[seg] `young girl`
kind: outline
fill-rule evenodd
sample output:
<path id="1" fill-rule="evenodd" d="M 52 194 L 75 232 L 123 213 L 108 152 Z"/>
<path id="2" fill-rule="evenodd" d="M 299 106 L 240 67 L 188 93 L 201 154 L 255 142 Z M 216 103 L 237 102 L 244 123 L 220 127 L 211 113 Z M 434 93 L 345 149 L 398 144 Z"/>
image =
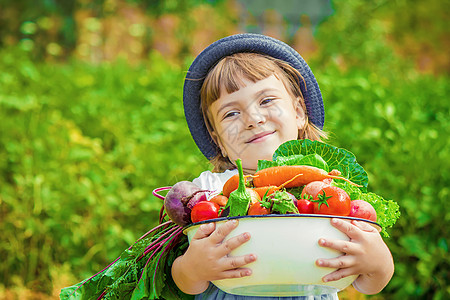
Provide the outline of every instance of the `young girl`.
<path id="1" fill-rule="evenodd" d="M 221 191 L 224 183 L 236 173 L 235 159 L 241 158 L 245 172 L 249 174 L 255 173 L 259 159 L 271 160 L 274 152 L 282 143 L 295 139 L 305 139 L 319 140 L 326 136 L 323 131 L 324 113 L 322 98 L 316 81 L 310 69 L 298 53 L 286 44 L 266 36 L 254 34 L 239 34 L 222 39 L 209 46 L 195 59 L 187 75 L 184 90 L 184 105 L 186 117 L 192 136 L 202 152 L 213 164 L 215 170 L 203 172 L 194 182 L 205 189 Z M 249 240 L 252 233 L 245 233 L 224 242 L 225 237 L 238 225 L 238 221 L 230 221 L 216 228 L 214 223 L 202 225 L 193 238 L 186 252 L 176 259 L 172 267 L 172 276 L 178 287 L 185 293 L 197 295 L 195 299 L 258 299 L 258 297 L 240 296 L 225 293 L 209 282 L 216 280 L 249 276 L 253 271 L 245 266 L 258 258 L 252 253 L 238 257 L 227 256 L 231 251 Z M 371 226 L 363 222 L 343 222 L 338 219 L 331 219 L 332 225 L 349 236 L 350 241 L 319 239 L 319 245 L 343 252 L 342 256 L 331 259 L 318 259 L 316 265 L 338 269 L 322 278 L 324 282 L 336 280 L 355 274 L 359 275 L 352 285 L 359 291 L 366 294 L 376 294 L 386 286 L 393 274 L 394 266 L 391 254 L 378 232 Z M 337 299 L 337 293 L 324 295 L 291 297 L 291 299 Z"/>

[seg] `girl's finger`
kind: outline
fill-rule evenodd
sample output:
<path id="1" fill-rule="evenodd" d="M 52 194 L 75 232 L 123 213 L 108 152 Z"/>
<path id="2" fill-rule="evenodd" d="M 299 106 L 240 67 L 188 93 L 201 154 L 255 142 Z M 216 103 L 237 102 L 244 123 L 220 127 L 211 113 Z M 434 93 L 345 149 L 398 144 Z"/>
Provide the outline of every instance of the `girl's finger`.
<path id="1" fill-rule="evenodd" d="M 330 248 L 336 250 L 345 254 L 355 254 L 359 253 L 357 244 L 347 241 L 342 240 L 328 239 L 320 238 L 318 242 L 320 246 Z"/>
<path id="2" fill-rule="evenodd" d="M 333 226 L 339 230 L 344 233 L 351 239 L 353 239 L 359 237 L 361 233 L 361 230 L 350 222 L 346 221 L 336 218 L 332 218 L 330 222 L 331 222 L 332 226 Z"/>
<path id="3" fill-rule="evenodd" d="M 220 279 L 239 278 L 249 276 L 252 274 L 252 270 L 248 268 L 239 268 L 237 269 L 233 269 L 222 272 L 222 273 L 219 279 L 218 277 L 217 280 Z"/>
<path id="4" fill-rule="evenodd" d="M 218 244 L 222 243 L 225 238 L 228 234 L 238 226 L 238 220 L 230 220 L 219 226 L 216 229 L 211 235 L 211 241 L 216 244 Z"/>
<path id="5" fill-rule="evenodd" d="M 206 223 L 208 224 L 203 224 L 199 227 L 197 231 L 192 238 L 192 240 L 199 240 L 207 237 L 211 235 L 214 231 L 215 227 L 215 223 Z"/>
<path id="6" fill-rule="evenodd" d="M 316 265 L 320 267 L 325 267 L 329 268 L 338 269 L 350 268 L 355 265 L 356 261 L 354 256 L 351 256 L 343 255 L 338 257 L 329 259 L 319 259 L 316 261 Z"/>
<path id="7" fill-rule="evenodd" d="M 251 238 L 250 233 L 246 232 L 231 238 L 224 242 L 220 245 L 218 255 L 223 256 L 228 255 L 230 252 L 246 242 Z"/>
<path id="8" fill-rule="evenodd" d="M 370 232 L 378 232 L 373 226 L 368 223 L 363 221 L 358 221 L 354 220 L 350 222 L 356 226 L 363 231 Z"/>
<path id="9" fill-rule="evenodd" d="M 342 268 L 344 269 L 339 269 L 333 272 L 322 277 L 322 281 L 325 282 L 334 281 L 339 280 L 346 277 L 354 275 L 357 275 L 357 273 L 356 269 L 350 268 Z"/>
<path id="10" fill-rule="evenodd" d="M 256 261 L 256 255 L 252 254 L 248 254 L 248 255 L 232 257 L 228 257 L 225 259 L 226 263 L 226 269 L 229 270 L 237 269 L 243 267 L 243 266 L 253 262 Z"/>

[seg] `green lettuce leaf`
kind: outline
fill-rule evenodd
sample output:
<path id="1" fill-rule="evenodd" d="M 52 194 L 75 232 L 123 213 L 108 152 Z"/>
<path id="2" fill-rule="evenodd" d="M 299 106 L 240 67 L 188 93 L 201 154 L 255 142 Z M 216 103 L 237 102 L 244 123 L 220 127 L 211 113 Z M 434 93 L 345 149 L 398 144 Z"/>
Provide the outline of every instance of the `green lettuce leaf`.
<path id="1" fill-rule="evenodd" d="M 286 214 L 291 213 L 299 213 L 297 208 L 292 200 L 292 198 L 288 195 L 286 191 L 276 191 L 271 196 L 270 195 L 268 200 L 271 204 L 271 209 L 272 213 Z"/>

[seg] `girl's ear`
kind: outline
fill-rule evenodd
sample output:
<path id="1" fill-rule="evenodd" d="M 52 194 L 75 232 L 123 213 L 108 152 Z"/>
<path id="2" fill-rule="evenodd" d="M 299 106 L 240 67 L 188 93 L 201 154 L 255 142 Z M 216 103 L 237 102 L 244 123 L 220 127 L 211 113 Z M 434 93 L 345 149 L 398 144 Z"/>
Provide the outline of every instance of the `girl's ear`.
<path id="1" fill-rule="evenodd" d="M 227 157 L 227 154 L 224 147 L 215 131 L 212 131 L 211 134 L 212 138 L 215 143 L 219 148 L 223 157 Z"/>
<path id="2" fill-rule="evenodd" d="M 296 114 L 297 126 L 299 130 L 303 130 L 307 123 L 306 112 L 304 108 L 304 105 L 302 105 L 302 101 L 301 97 L 297 97 L 297 98 L 294 104 L 294 107 L 296 111 Z"/>

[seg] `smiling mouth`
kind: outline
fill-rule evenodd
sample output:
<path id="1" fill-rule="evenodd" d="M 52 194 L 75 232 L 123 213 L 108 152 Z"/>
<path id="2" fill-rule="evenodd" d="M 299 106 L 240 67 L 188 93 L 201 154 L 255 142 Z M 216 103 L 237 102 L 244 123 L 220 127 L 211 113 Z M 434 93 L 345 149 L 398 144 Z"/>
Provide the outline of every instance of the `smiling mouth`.
<path id="1" fill-rule="evenodd" d="M 276 132 L 274 131 L 270 131 L 272 132 L 265 132 L 258 134 L 257 134 L 253 136 L 246 142 L 247 144 L 252 143 L 258 142 L 263 140 L 266 137 Z"/>

